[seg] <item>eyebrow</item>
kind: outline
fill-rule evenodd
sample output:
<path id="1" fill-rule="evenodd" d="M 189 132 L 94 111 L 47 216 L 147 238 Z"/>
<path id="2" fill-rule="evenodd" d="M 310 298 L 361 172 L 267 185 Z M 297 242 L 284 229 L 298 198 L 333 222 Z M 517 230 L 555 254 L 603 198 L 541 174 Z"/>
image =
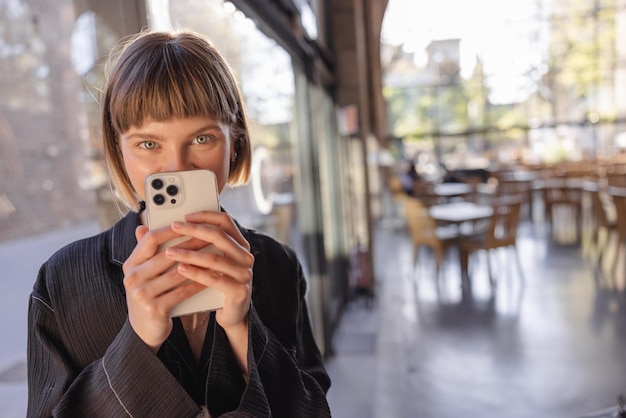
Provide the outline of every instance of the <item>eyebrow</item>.
<path id="1" fill-rule="evenodd" d="M 216 124 L 212 123 L 201 128 L 194 132 L 193 132 L 191 136 L 193 136 L 201 134 L 204 132 L 217 130 L 221 133 L 223 133 L 222 127 L 218 124 Z"/>
<path id="2" fill-rule="evenodd" d="M 192 138 L 208 131 L 219 131 L 220 135 L 224 135 L 224 132 L 219 124 L 212 123 L 195 130 L 188 136 Z M 156 134 L 140 132 L 136 132 L 129 135 L 123 135 L 121 136 L 124 141 L 136 138 L 139 139 L 156 139 L 160 138 L 160 135 Z"/>

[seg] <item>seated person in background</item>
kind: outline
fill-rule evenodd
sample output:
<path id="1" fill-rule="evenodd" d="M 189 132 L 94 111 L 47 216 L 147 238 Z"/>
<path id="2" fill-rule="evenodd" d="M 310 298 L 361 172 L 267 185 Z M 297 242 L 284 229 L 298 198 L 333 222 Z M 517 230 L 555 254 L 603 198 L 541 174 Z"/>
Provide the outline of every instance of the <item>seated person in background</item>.
<path id="1" fill-rule="evenodd" d="M 461 177 L 457 174 L 456 173 L 451 171 L 447 168 L 445 164 L 441 163 L 440 162 L 440 166 L 441 168 L 443 173 L 442 182 L 445 183 L 462 183 L 463 181 Z"/>
<path id="2" fill-rule="evenodd" d="M 414 195 L 414 187 L 415 183 L 423 181 L 422 176 L 417 172 L 416 167 L 416 160 L 414 161 L 409 161 L 409 167 L 405 173 L 401 177 L 402 184 L 404 190 L 407 195 Z"/>

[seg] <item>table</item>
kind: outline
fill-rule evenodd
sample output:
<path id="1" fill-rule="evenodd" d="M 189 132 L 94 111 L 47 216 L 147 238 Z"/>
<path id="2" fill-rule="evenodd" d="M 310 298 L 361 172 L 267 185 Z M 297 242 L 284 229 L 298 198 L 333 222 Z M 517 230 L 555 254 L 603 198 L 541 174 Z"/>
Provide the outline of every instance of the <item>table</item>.
<path id="1" fill-rule="evenodd" d="M 468 235 L 474 234 L 474 222 L 490 218 L 494 212 L 493 207 L 465 201 L 430 206 L 429 211 L 429 216 L 439 223 L 451 224 L 456 226 L 460 229 L 462 224 L 471 223 L 471 227 Z M 459 250 L 459 260 L 461 275 L 461 284 L 465 291 L 469 289 L 469 279 L 466 267 L 462 260 L 462 254 Z M 466 234 L 464 232 L 460 237 Z"/>
<path id="2" fill-rule="evenodd" d="M 442 183 L 434 185 L 433 190 L 434 194 L 443 197 L 451 197 L 462 196 L 470 193 L 473 191 L 473 187 L 471 185 L 463 183 Z"/>
<path id="3" fill-rule="evenodd" d="M 444 204 L 434 205 L 430 207 L 429 211 L 430 217 L 439 222 L 452 223 L 458 224 L 466 222 L 475 221 L 488 218 L 493 214 L 493 208 L 490 206 L 481 205 L 471 202 L 464 201 L 462 202 L 455 202 Z"/>
<path id="4" fill-rule="evenodd" d="M 531 182 L 540 179 L 540 174 L 538 171 L 528 170 L 515 170 L 501 173 L 497 175 L 498 180 L 506 182 Z"/>

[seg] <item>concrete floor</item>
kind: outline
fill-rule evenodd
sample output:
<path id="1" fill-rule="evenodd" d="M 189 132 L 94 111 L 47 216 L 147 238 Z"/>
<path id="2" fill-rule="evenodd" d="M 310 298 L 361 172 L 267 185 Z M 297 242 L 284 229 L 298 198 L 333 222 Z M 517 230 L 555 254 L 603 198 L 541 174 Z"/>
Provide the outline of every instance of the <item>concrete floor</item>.
<path id="1" fill-rule="evenodd" d="M 606 416 L 615 416 L 618 394 L 626 394 L 626 297 L 623 272 L 610 279 L 593 267 L 588 246 L 553 244 L 547 229 L 540 223 L 524 221 L 519 230 L 518 245 L 523 275 L 515 267 L 514 259 L 502 253 L 493 265 L 499 281 L 494 292 L 490 289 L 484 256 L 471 265 L 473 286 L 471 296 L 461 293 L 456 253 L 449 254 L 444 277 L 437 281 L 433 276 L 433 267 L 425 253 L 415 269 L 412 264 L 412 247 L 404 228 L 379 226 L 376 233 L 376 300 L 373 308 L 367 308 L 362 300 L 356 300 L 347 307 L 334 341 L 336 353 L 326 362 L 334 383 L 328 395 L 334 417 L 347 418 L 419 417 L 426 418 L 478 417 L 482 418 L 575 417 L 606 411 Z"/>

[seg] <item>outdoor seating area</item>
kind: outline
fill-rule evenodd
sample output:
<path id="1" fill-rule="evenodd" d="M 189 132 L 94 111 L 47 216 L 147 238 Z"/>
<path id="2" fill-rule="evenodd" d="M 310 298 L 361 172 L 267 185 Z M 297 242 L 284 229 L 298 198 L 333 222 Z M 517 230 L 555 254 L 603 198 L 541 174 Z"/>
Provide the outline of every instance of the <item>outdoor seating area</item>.
<path id="1" fill-rule="evenodd" d="M 362 396 L 352 395 L 345 409 L 339 400 L 346 395 L 344 391 L 331 389 L 330 398 L 339 417 L 425 416 L 448 417 L 463 415 L 483 418 L 545 416 L 561 418 L 618 417 L 618 397 L 626 391 L 626 259 L 624 253 L 626 214 L 626 177 L 619 172 L 622 165 L 598 162 L 493 171 L 487 181 L 472 186 L 473 193 L 439 197 L 430 207 L 427 199 L 396 193 L 394 201 L 403 222 L 382 222 L 377 228 L 375 246 L 377 288 L 374 309 L 355 301 L 347 310 L 335 341 L 338 352 L 329 365 L 338 387 L 361 387 Z M 545 196 L 552 199 L 552 185 L 560 184 L 563 191 L 546 205 Z M 497 176 L 520 179 L 518 187 L 514 181 L 497 181 Z M 579 201 L 565 199 L 570 191 Z M 433 191 L 445 184 L 433 184 Z M 551 193 L 545 194 L 547 184 Z"/>
<path id="2" fill-rule="evenodd" d="M 373 307 L 357 299 L 347 309 L 335 339 L 336 353 L 328 365 L 335 381 L 329 394 L 335 417 L 446 417 L 515 418 L 538 417 L 569 418 L 617 418 L 618 396 L 626 391 L 626 295 L 623 289 L 598 274 L 592 252 L 584 253 L 582 246 L 555 244 L 544 221 L 521 217 L 516 239 L 516 247 L 521 267 L 521 274 L 511 249 L 494 251 L 491 258 L 497 286 L 490 286 L 486 258 L 483 253 L 470 255 L 471 293 L 464 293 L 459 285 L 460 268 L 457 250 L 449 246 L 438 278 L 432 253 L 423 248 L 415 264 L 413 244 L 406 227 L 389 222 L 377 226 L 375 246 L 377 289 Z M 614 242 L 607 246 L 607 268 L 612 257 Z"/>
<path id="3" fill-rule="evenodd" d="M 403 192 L 399 176 L 392 176 L 388 184 L 397 184 L 393 191 L 393 198 L 404 217 L 415 246 L 415 261 L 419 260 L 419 251 L 435 251 L 436 277 L 446 268 L 446 263 L 459 262 L 461 275 L 458 279 L 468 290 L 471 285 L 471 263 L 487 261 L 490 283 L 494 286 L 497 280 L 497 269 L 492 267 L 489 254 L 499 248 L 515 249 L 517 227 L 522 220 L 545 226 L 548 232 L 545 236 L 551 245 L 580 247 L 582 254 L 596 264 L 601 274 L 615 276 L 626 273 L 623 244 L 626 240 L 626 218 L 626 194 L 626 164 L 622 155 L 611 159 L 550 164 L 520 165 L 491 169 L 485 182 L 464 181 L 454 183 L 432 182 L 421 178 L 415 181 L 409 192 Z M 453 248 L 458 255 L 446 258 L 443 254 Z M 486 257 L 479 257 L 479 253 L 485 253 Z"/>

